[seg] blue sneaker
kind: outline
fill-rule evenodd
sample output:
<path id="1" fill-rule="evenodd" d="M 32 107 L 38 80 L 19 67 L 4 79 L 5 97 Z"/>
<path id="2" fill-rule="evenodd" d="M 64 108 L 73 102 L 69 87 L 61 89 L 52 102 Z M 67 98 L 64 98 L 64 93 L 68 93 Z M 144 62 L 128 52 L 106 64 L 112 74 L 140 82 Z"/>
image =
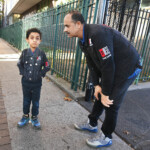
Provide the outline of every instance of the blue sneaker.
<path id="1" fill-rule="evenodd" d="M 41 125 L 39 121 L 38 122 L 38 117 L 36 116 L 32 116 L 31 120 L 32 126 L 36 129 L 41 129 Z"/>
<path id="2" fill-rule="evenodd" d="M 96 148 L 102 147 L 106 147 L 112 145 L 112 139 L 111 139 L 107 137 L 105 137 L 105 136 L 102 132 L 101 135 L 95 138 L 91 139 L 87 139 L 86 142 L 89 146 Z"/>
<path id="3" fill-rule="evenodd" d="M 28 124 L 30 119 L 29 120 L 29 115 L 23 115 L 21 120 L 19 121 L 17 125 L 18 127 L 22 127 Z"/>
<path id="4" fill-rule="evenodd" d="M 89 123 L 89 120 L 87 123 L 79 124 L 80 125 L 74 124 L 74 127 L 79 130 L 85 130 L 96 133 L 97 131 L 98 133 L 98 129 L 96 125 L 96 127 L 92 127 Z"/>

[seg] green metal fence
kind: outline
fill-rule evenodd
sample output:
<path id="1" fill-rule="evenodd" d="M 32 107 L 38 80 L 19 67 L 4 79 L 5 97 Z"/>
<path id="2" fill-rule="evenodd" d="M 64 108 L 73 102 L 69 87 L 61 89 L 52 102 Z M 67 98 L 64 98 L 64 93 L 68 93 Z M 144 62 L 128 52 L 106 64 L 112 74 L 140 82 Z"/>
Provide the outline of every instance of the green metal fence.
<path id="1" fill-rule="evenodd" d="M 45 51 L 46 51 L 48 57 L 51 64 L 51 74 L 57 74 L 57 77 L 61 77 L 71 83 L 71 88 L 75 90 L 80 89 L 84 91 L 87 78 L 88 70 L 84 54 L 81 51 L 78 44 L 78 38 L 68 38 L 66 34 L 62 32 L 64 28 L 63 21 L 64 17 L 67 13 L 68 11 L 76 9 L 82 13 L 87 23 L 96 23 L 97 9 L 99 1 L 100 0 L 74 0 L 74 1 L 58 7 L 54 9 L 48 9 L 47 11 L 38 13 L 31 17 L 26 18 L 16 23 L 5 28 L 0 29 L 0 31 L 1 37 L 20 50 L 22 50 L 28 47 L 28 45 L 25 40 L 25 36 L 26 30 L 30 28 L 35 27 L 39 28 L 42 32 L 42 41 L 39 47 Z"/>
<path id="2" fill-rule="evenodd" d="M 140 54 L 142 58 L 143 62 L 143 69 L 139 77 L 138 79 L 137 77 L 136 84 L 139 80 L 142 81 L 149 81 L 150 79 L 150 10 L 139 9 L 139 5 L 138 1 L 134 4 L 130 6 L 128 4 L 127 6 L 127 1 L 122 2 L 118 1 L 109 0 L 106 4 L 106 8 L 104 20 L 104 24 L 106 24 L 119 31 L 127 37 L 130 42 L 134 45 Z"/>
<path id="3" fill-rule="evenodd" d="M 75 9 L 81 11 L 87 23 L 96 23 L 97 13 L 99 0 L 74 0 L 74 1 L 58 7 L 54 9 L 48 9 L 47 11 L 38 13 L 30 17 L 24 19 L 12 25 L 0 29 L 0 37 L 1 37 L 20 50 L 22 50 L 28 47 L 25 38 L 26 30 L 30 28 L 35 27 L 39 28 L 42 32 L 42 41 L 39 47 L 44 50 L 48 57 L 51 64 L 51 75 L 55 74 L 60 77 L 66 80 L 71 83 L 71 88 L 75 90 L 80 89 L 84 91 L 87 80 L 88 73 L 88 69 L 86 64 L 86 60 L 84 55 L 81 51 L 79 47 L 77 38 L 68 38 L 66 34 L 62 32 L 64 28 L 63 21 L 64 17 L 68 11 Z M 138 10 L 138 17 L 135 12 L 127 10 L 125 13 L 126 16 L 123 22 L 128 22 L 126 26 L 130 27 L 127 30 L 124 25 L 121 31 L 128 31 L 124 33 L 131 33 L 128 35 L 133 35 L 130 29 L 131 23 L 135 25 L 135 29 L 134 36 L 130 38 L 135 45 L 141 55 L 143 59 L 144 68 L 141 74 L 139 79 L 144 81 L 150 79 L 150 18 L 150 12 L 143 10 Z M 116 24 L 115 28 L 120 27 L 117 23 L 122 21 L 117 21 L 118 17 L 114 15 L 120 16 L 120 10 L 112 5 L 109 5 L 115 7 L 111 9 L 107 5 L 108 9 L 107 16 L 105 16 L 106 24 L 113 23 L 112 25 Z M 132 20 L 136 21 L 136 25 L 133 21 Z M 112 11 L 116 10 L 116 12 Z M 111 10 L 113 13 L 112 15 Z M 125 20 L 128 19 L 129 21 Z M 109 22 L 106 21 L 109 20 Z M 125 25 L 125 23 L 122 24 Z"/>
<path id="4" fill-rule="evenodd" d="M 150 11 L 146 10 L 140 9 L 138 13 L 138 17 L 136 26 L 136 30 L 135 37 L 133 42 L 134 44 L 141 56 L 143 61 L 143 69 L 140 75 L 139 80 L 143 81 L 147 81 L 150 80 Z"/>

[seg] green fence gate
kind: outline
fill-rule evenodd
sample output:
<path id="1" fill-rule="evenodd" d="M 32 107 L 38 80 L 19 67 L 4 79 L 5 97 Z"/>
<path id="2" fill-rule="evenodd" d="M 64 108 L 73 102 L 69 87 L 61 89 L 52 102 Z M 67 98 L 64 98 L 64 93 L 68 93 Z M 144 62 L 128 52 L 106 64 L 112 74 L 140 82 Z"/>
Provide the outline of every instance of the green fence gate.
<path id="1" fill-rule="evenodd" d="M 28 45 L 25 40 L 25 36 L 26 30 L 30 28 L 35 27 L 39 28 L 42 32 L 42 41 L 39 47 L 46 52 L 48 57 L 51 64 L 51 74 L 56 73 L 58 77 L 61 77 L 71 83 L 71 88 L 75 90 L 80 89 L 84 90 L 86 82 L 88 71 L 84 54 L 81 51 L 78 44 L 78 38 L 68 38 L 66 34 L 63 32 L 64 28 L 63 22 L 64 18 L 68 11 L 75 10 L 80 11 L 83 15 L 87 23 L 95 23 L 96 19 L 99 2 L 99 0 L 74 0 L 74 1 L 52 9 L 48 9 L 47 11 L 38 13 L 30 17 L 23 19 L 16 23 L 5 28 L 0 29 L 1 37 L 20 50 L 22 50 L 28 47 Z"/>
<path id="2" fill-rule="evenodd" d="M 16 23 L 6 27 L 0 29 L 0 37 L 1 37 L 20 50 L 22 50 L 28 47 L 28 45 L 25 40 L 26 30 L 30 28 L 35 27 L 39 28 L 42 32 L 42 41 L 39 47 L 44 50 L 48 57 L 51 64 L 51 74 L 55 74 L 60 77 L 66 80 L 71 83 L 71 88 L 75 90 L 80 89 L 84 91 L 87 80 L 88 73 L 88 69 L 86 64 L 86 60 L 84 55 L 81 51 L 78 44 L 78 38 L 68 38 L 66 34 L 63 32 L 64 28 L 63 22 L 64 18 L 68 11 L 76 9 L 82 13 L 87 23 L 97 23 L 98 7 L 102 1 L 98 0 L 74 0 L 74 1 L 52 9 L 48 9 L 47 11 L 38 13 L 30 17 L 23 19 Z M 134 8 L 121 7 L 121 3 L 110 0 L 106 4 L 106 8 L 104 20 L 105 24 L 109 25 L 123 33 L 135 46 L 141 55 L 143 59 L 143 70 L 139 78 L 140 80 L 145 81 L 150 79 L 150 17 L 150 12 L 145 10 L 139 9 L 138 5 L 133 5 Z"/>
<path id="3" fill-rule="evenodd" d="M 119 31 L 128 38 L 129 41 L 135 46 L 142 58 L 143 62 L 143 69 L 139 77 L 138 79 L 137 77 L 136 84 L 139 80 L 142 81 L 149 81 L 150 79 L 150 10 L 145 10 L 140 8 L 139 9 L 140 5 L 139 1 L 134 1 L 136 2 L 131 4 L 133 5 L 128 5 L 130 4 L 126 2 L 128 1 L 120 1 L 108 0 L 106 4 L 105 15 L 104 20 L 104 24 L 106 24 Z"/>

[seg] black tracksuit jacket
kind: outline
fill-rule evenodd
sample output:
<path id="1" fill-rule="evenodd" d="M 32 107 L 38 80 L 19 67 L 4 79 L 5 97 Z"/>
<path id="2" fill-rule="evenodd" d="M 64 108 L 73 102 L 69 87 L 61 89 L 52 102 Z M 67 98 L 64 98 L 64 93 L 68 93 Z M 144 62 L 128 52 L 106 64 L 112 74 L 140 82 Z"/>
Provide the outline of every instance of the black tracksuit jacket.
<path id="1" fill-rule="evenodd" d="M 24 79 L 27 81 L 35 82 L 41 80 L 41 77 L 44 77 L 46 73 L 46 72 L 50 70 L 50 66 L 47 58 L 44 52 L 45 51 L 43 51 L 38 48 L 37 47 L 33 55 L 32 51 L 31 53 L 31 49 L 27 49 L 23 50 L 18 62 L 17 65 L 19 68 L 20 74 L 23 75 Z"/>
<path id="2" fill-rule="evenodd" d="M 135 70 L 139 61 L 139 57 L 140 57 L 136 50 L 128 40 L 119 32 L 107 26 L 103 25 L 89 24 L 85 24 L 84 27 L 84 37 L 85 41 L 83 44 L 79 39 L 79 44 L 81 49 L 84 53 L 86 57 L 87 63 L 88 66 L 92 75 L 92 79 L 95 86 L 100 84 L 102 88 L 102 93 L 109 96 L 111 93 L 113 86 L 120 83 L 122 81 L 127 79 Z"/>

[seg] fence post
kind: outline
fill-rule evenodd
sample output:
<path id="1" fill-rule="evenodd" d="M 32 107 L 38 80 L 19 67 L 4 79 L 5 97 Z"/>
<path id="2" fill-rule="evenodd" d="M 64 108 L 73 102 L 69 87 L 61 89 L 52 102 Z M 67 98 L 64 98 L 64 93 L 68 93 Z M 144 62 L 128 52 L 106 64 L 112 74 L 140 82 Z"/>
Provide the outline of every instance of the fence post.
<path id="1" fill-rule="evenodd" d="M 99 5 L 98 9 L 98 14 L 99 14 L 97 18 L 98 18 L 97 21 L 98 24 L 102 24 L 104 19 L 106 18 L 104 15 L 105 15 L 105 11 L 106 7 L 108 4 L 107 0 L 101 0 L 99 1 L 98 0 L 96 5 L 97 7 Z M 93 22 L 95 23 L 96 14 L 94 16 L 94 21 Z M 100 3 L 98 5 L 98 1 Z M 94 12 L 96 13 L 96 11 Z M 104 17 L 105 17 L 105 18 L 104 18 Z"/>
<path id="2" fill-rule="evenodd" d="M 135 80 L 134 83 L 137 85 L 139 81 L 140 75 L 142 73 L 139 73 L 139 74 Z M 143 58 L 141 58 L 141 65 L 143 65 Z"/>
<path id="3" fill-rule="evenodd" d="M 104 16 L 103 24 L 106 24 L 106 21 L 108 9 L 109 0 L 107 0 L 106 3 Z"/>
<path id="4" fill-rule="evenodd" d="M 79 44 L 77 44 L 76 52 L 75 63 L 74 69 L 73 72 L 73 76 L 71 85 L 71 89 L 75 89 L 73 90 L 77 91 L 79 76 L 81 63 L 82 55 L 82 53 L 79 47 Z M 82 13 L 85 19 L 86 20 L 87 20 L 88 12 L 88 8 L 89 0 L 84 0 L 82 6 Z"/>
<path id="5" fill-rule="evenodd" d="M 78 83 L 79 76 L 80 70 L 81 61 L 82 57 L 82 53 L 79 47 L 79 43 L 77 46 L 76 53 L 75 64 L 73 74 L 73 78 L 71 86 L 71 89 L 75 89 L 73 90 L 77 91 Z"/>
<path id="6" fill-rule="evenodd" d="M 135 28 L 136 26 L 139 13 L 140 6 L 141 2 L 139 1 L 138 0 L 137 5 L 136 12 L 133 26 L 130 38 L 130 42 L 131 42 L 135 39 L 133 39 L 135 34 Z"/>
<path id="7" fill-rule="evenodd" d="M 52 76 L 54 71 L 55 65 L 55 59 L 56 55 L 57 43 L 57 36 L 59 21 L 59 11 L 60 7 L 59 5 L 56 9 L 56 26 L 55 31 L 54 44 L 53 57 L 53 67 L 51 73 Z"/>
<path id="8" fill-rule="evenodd" d="M 121 20 L 120 18 L 119 29 L 117 30 L 121 32 L 122 28 L 122 24 L 123 24 L 124 17 L 126 6 L 126 0 L 124 0 L 121 13 L 121 18 L 120 16 Z"/>

